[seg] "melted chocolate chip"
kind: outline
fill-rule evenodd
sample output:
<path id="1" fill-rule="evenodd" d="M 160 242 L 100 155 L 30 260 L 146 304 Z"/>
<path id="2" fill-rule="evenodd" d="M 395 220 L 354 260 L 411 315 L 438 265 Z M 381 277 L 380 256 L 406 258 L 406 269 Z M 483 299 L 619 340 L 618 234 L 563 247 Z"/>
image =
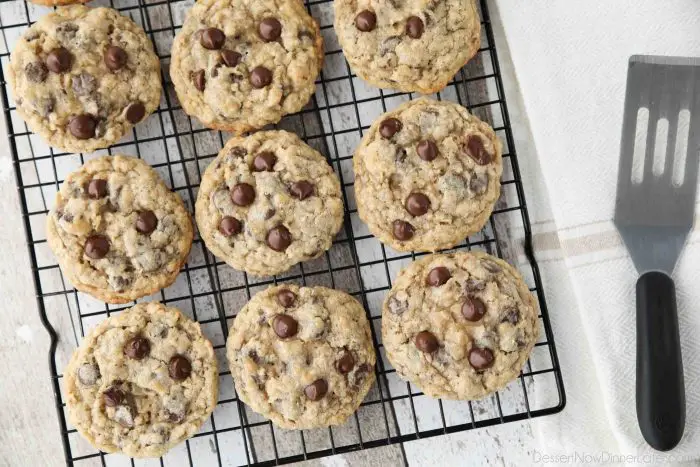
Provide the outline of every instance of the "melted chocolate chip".
<path id="1" fill-rule="evenodd" d="M 479 165 L 486 165 L 490 163 L 492 159 L 492 157 L 485 148 L 482 139 L 475 135 L 473 135 L 468 138 L 466 145 L 463 145 L 462 150 L 465 153 L 475 161 Z"/>
<path id="2" fill-rule="evenodd" d="M 190 376 L 192 368 L 189 360 L 185 357 L 181 355 L 174 355 L 170 360 L 168 366 L 169 374 L 172 379 L 177 381 L 181 381 L 186 379 Z"/>
<path id="3" fill-rule="evenodd" d="M 128 357 L 136 360 L 140 360 L 144 358 L 149 355 L 150 351 L 150 344 L 149 340 L 141 336 L 137 336 L 128 340 L 125 344 L 123 348 L 123 353 Z"/>
<path id="4" fill-rule="evenodd" d="M 231 193 L 231 198 L 234 204 L 244 207 L 252 204 L 255 199 L 256 194 L 254 188 L 250 184 L 244 183 L 239 183 L 232 188 Z"/>
<path id="5" fill-rule="evenodd" d="M 411 215 L 416 216 L 421 216 L 427 213 L 430 208 L 431 204 L 430 200 L 425 194 L 416 192 L 417 193 L 411 193 L 406 200 L 405 204 L 405 208 Z"/>
<path id="6" fill-rule="evenodd" d="M 44 82 L 48 74 L 48 70 L 45 64 L 39 61 L 34 62 L 29 62 L 25 67 L 24 71 L 28 81 L 36 83 Z"/>
<path id="7" fill-rule="evenodd" d="M 288 248 L 292 241 L 291 233 L 289 231 L 285 226 L 281 225 L 271 229 L 268 233 L 266 237 L 266 242 L 269 247 L 274 250 L 279 252 L 283 252 Z"/>
<path id="8" fill-rule="evenodd" d="M 394 118 L 388 118 L 381 122 L 379 129 L 379 131 L 382 137 L 388 139 L 394 136 L 398 132 L 402 129 L 402 123 L 398 119 Z"/>
<path id="9" fill-rule="evenodd" d="M 225 49 L 220 52 L 221 58 L 225 65 L 229 67 L 234 67 L 239 64 L 242 57 L 240 53 L 230 50 Z"/>
<path id="10" fill-rule="evenodd" d="M 106 236 L 98 235 L 93 235 L 86 240 L 84 251 L 87 256 L 92 259 L 101 259 L 105 257 L 108 253 L 110 249 L 110 245 L 109 241 Z"/>
<path id="11" fill-rule="evenodd" d="M 156 228 L 158 224 L 158 220 L 154 212 L 149 210 L 144 210 L 139 213 L 136 219 L 135 226 L 136 230 L 142 234 L 147 235 L 153 232 Z"/>
<path id="12" fill-rule="evenodd" d="M 107 196 L 108 192 L 108 184 L 106 180 L 102 179 L 92 179 L 88 184 L 86 189 L 88 196 L 92 199 L 99 199 Z"/>
<path id="13" fill-rule="evenodd" d="M 283 339 L 295 336 L 298 331 L 298 324 L 296 320 L 290 316 L 282 314 L 278 314 L 273 318 L 272 327 L 276 335 Z"/>
<path id="14" fill-rule="evenodd" d="M 438 154 L 439 154 L 437 146 L 433 141 L 427 140 L 423 140 L 418 144 L 416 148 L 418 155 L 422 160 L 427 161 L 431 161 L 437 158 Z"/>
<path id="15" fill-rule="evenodd" d="M 398 240 L 403 241 L 407 241 L 411 239 L 414 235 L 415 231 L 414 227 L 410 223 L 400 220 L 395 220 L 392 225 L 392 232 L 394 237 Z"/>
<path id="16" fill-rule="evenodd" d="M 268 69 L 262 66 L 258 66 L 251 71 L 250 77 L 250 81 L 253 87 L 258 89 L 263 88 L 269 85 L 272 81 L 272 72 Z"/>
<path id="17" fill-rule="evenodd" d="M 482 300 L 478 298 L 474 297 L 466 297 L 462 305 L 461 310 L 462 314 L 468 321 L 475 322 L 479 321 L 486 313 L 486 307 Z"/>
<path id="18" fill-rule="evenodd" d="M 495 359 L 492 351 L 487 348 L 483 348 L 473 347 L 469 352 L 468 359 L 471 366 L 477 370 L 484 370 L 492 366 Z"/>
<path id="19" fill-rule="evenodd" d="M 51 71 L 55 73 L 61 73 L 70 70 L 73 60 L 72 55 L 66 48 L 61 47 L 51 50 L 46 58 L 46 67 Z"/>
<path id="20" fill-rule="evenodd" d="M 266 42 L 270 42 L 275 41 L 281 36 L 282 29 L 282 25 L 278 19 L 271 17 L 269 17 L 262 20 L 259 25 L 258 31 L 259 37 Z"/>
<path id="21" fill-rule="evenodd" d="M 199 36 L 200 38 L 200 44 L 205 48 L 211 50 L 216 50 L 220 49 L 223 45 L 225 41 L 225 36 L 224 32 L 219 29 L 215 28 L 207 28 L 202 30 Z"/>
<path id="22" fill-rule="evenodd" d="M 439 347 L 437 338 L 431 332 L 427 331 L 421 331 L 415 336 L 414 341 L 415 346 L 422 352 L 430 354 L 436 351 Z"/>
<path id="23" fill-rule="evenodd" d="M 127 120 L 128 121 L 133 124 L 140 122 L 144 118 L 146 111 L 145 106 L 140 102 L 134 102 L 129 105 L 126 109 L 125 115 Z"/>
<path id="24" fill-rule="evenodd" d="M 363 32 L 367 32 L 371 31 L 375 29 L 376 25 L 377 18 L 375 13 L 368 10 L 364 10 L 358 14 L 355 18 L 355 25 L 358 30 Z"/>
<path id="25" fill-rule="evenodd" d="M 311 384 L 305 387 L 304 392 L 307 398 L 313 401 L 317 401 L 323 398 L 326 394 L 328 390 L 328 386 L 327 382 L 323 379 L 318 379 Z"/>
<path id="26" fill-rule="evenodd" d="M 304 200 L 312 195 L 314 191 L 314 185 L 306 180 L 302 180 L 294 183 L 289 187 L 290 194 L 300 200 Z"/>
<path id="27" fill-rule="evenodd" d="M 202 92 L 204 91 L 206 84 L 205 70 L 198 70 L 192 74 L 192 80 L 194 85 L 196 89 Z"/>
<path id="28" fill-rule="evenodd" d="M 84 114 L 75 116 L 69 121 L 68 126 L 69 132 L 78 139 L 89 139 L 94 137 L 97 124 L 94 118 L 91 115 Z"/>
<path id="29" fill-rule="evenodd" d="M 429 273 L 426 278 L 426 284 L 431 286 L 436 287 L 440 286 L 446 283 L 451 277 L 449 270 L 445 267 L 437 267 L 432 269 Z"/>
<path id="30" fill-rule="evenodd" d="M 112 71 L 117 71 L 125 66 L 128 60 L 128 56 L 125 50 L 120 47 L 116 46 L 109 46 L 104 54 L 104 62 L 108 69 Z"/>
<path id="31" fill-rule="evenodd" d="M 408 36 L 414 39 L 417 39 L 421 37 L 424 31 L 424 23 L 419 17 L 415 16 L 410 16 L 407 21 L 405 31 Z"/>
<path id="32" fill-rule="evenodd" d="M 254 159 L 253 164 L 253 170 L 257 172 L 266 171 L 271 172 L 274 170 L 274 166 L 277 160 L 277 158 L 274 153 L 267 151 L 259 153 Z"/>
<path id="33" fill-rule="evenodd" d="M 242 228 L 242 223 L 237 219 L 231 216 L 226 216 L 222 218 L 219 224 L 219 232 L 228 237 L 235 235 L 241 232 Z"/>
<path id="34" fill-rule="evenodd" d="M 297 297 L 295 293 L 290 290 L 286 289 L 282 289 L 277 292 L 276 298 L 279 304 L 285 308 L 289 308 L 295 305 Z"/>
<path id="35" fill-rule="evenodd" d="M 112 386 L 105 390 L 102 395 L 103 400 L 104 404 L 108 407 L 116 407 L 120 405 L 125 401 L 126 397 L 124 392 L 118 388 Z"/>
<path id="36" fill-rule="evenodd" d="M 336 368 L 338 372 L 342 374 L 346 374 L 350 372 L 354 368 L 355 364 L 355 360 L 351 352 L 346 349 L 341 357 L 336 363 Z"/>

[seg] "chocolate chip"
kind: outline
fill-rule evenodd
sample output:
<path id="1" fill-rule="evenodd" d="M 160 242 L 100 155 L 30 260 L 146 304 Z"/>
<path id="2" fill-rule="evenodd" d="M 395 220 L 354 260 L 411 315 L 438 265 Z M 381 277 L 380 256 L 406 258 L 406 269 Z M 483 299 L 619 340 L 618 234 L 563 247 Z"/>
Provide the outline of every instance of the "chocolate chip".
<path id="1" fill-rule="evenodd" d="M 490 163 L 493 157 L 486 150 L 482 140 L 479 136 L 471 135 L 468 139 L 465 145 L 462 146 L 462 152 L 465 153 L 475 161 L 479 165 L 486 165 Z"/>
<path id="2" fill-rule="evenodd" d="M 375 29 L 376 25 L 377 18 L 375 13 L 368 10 L 364 10 L 358 14 L 355 18 L 355 25 L 358 30 L 363 32 L 367 32 L 371 31 Z"/>
<path id="3" fill-rule="evenodd" d="M 99 199 L 107 196 L 108 192 L 108 184 L 106 180 L 102 179 L 92 179 L 88 184 L 86 189 L 88 196 L 92 199 Z"/>
<path id="4" fill-rule="evenodd" d="M 423 140 L 418 144 L 416 148 L 418 155 L 422 160 L 427 161 L 431 161 L 437 158 L 439 153 L 437 146 L 433 141 L 429 140 Z"/>
<path id="5" fill-rule="evenodd" d="M 437 338 L 431 332 L 427 331 L 421 331 L 415 336 L 414 341 L 415 346 L 422 352 L 430 354 L 436 351 L 439 347 Z"/>
<path id="6" fill-rule="evenodd" d="M 445 267 L 437 267 L 432 269 L 429 273 L 426 278 L 426 284 L 431 286 L 436 287 L 440 286 L 446 283 L 451 277 L 449 270 Z"/>
<path id="7" fill-rule="evenodd" d="M 424 23 L 419 17 L 415 16 L 410 16 L 407 21 L 405 31 L 408 36 L 414 39 L 417 39 L 421 37 L 424 31 Z"/>
<path id="8" fill-rule="evenodd" d="M 62 73 L 69 70 L 72 64 L 72 54 L 66 49 L 62 47 L 54 49 L 50 51 L 46 58 L 46 65 L 49 70 L 55 73 Z"/>
<path id="9" fill-rule="evenodd" d="M 48 70 L 45 64 L 39 61 L 34 62 L 29 62 L 25 67 L 24 71 L 28 81 L 36 83 L 40 83 L 44 81 L 48 74 Z"/>
<path id="10" fill-rule="evenodd" d="M 469 362 L 474 369 L 479 370 L 483 370 L 488 368 L 492 366 L 494 362 L 494 356 L 492 351 L 487 348 L 483 348 L 473 347 L 470 351 L 468 356 Z"/>
<path id="11" fill-rule="evenodd" d="M 92 94 L 96 91 L 97 87 L 97 80 L 92 74 L 82 71 L 81 73 L 73 77 L 71 85 L 73 92 L 78 96 L 88 96 Z"/>
<path id="12" fill-rule="evenodd" d="M 478 298 L 474 297 L 466 297 L 462 305 L 461 311 L 463 315 L 468 321 L 475 322 L 479 321 L 486 313 L 486 307 L 482 300 Z"/>
<path id="13" fill-rule="evenodd" d="M 291 233 L 289 231 L 285 226 L 281 225 L 270 230 L 267 235 L 266 240 L 267 245 L 272 249 L 279 252 L 283 252 L 288 248 L 292 241 Z"/>
<path id="14" fill-rule="evenodd" d="M 327 382 L 323 379 L 318 379 L 311 384 L 305 387 L 304 392 L 307 398 L 313 401 L 317 401 L 323 398 L 326 394 L 328 390 L 328 386 Z"/>
<path id="15" fill-rule="evenodd" d="M 128 60 L 128 56 L 125 50 L 118 46 L 113 45 L 108 47 L 104 54 L 104 62 L 108 69 L 112 71 L 117 71 L 125 66 Z"/>
<path id="16" fill-rule="evenodd" d="M 281 36 L 282 28 L 282 24 L 275 18 L 269 17 L 262 20 L 259 25 L 258 31 L 260 38 L 267 42 L 271 42 L 277 40 Z"/>
<path id="17" fill-rule="evenodd" d="M 355 364 L 355 360 L 351 352 L 346 349 L 344 353 L 341 357 L 336 363 L 336 368 L 340 374 L 345 374 L 349 373 L 353 369 Z"/>
<path id="18" fill-rule="evenodd" d="M 142 234 L 147 235 L 153 232 L 156 228 L 158 224 L 158 219 L 153 211 L 148 210 L 144 210 L 139 213 L 136 219 L 135 226 L 136 230 Z"/>
<path id="19" fill-rule="evenodd" d="M 502 316 L 501 321 L 502 322 L 508 322 L 512 324 L 516 324 L 519 320 L 519 310 L 516 308 L 510 308 L 505 311 Z"/>
<path id="20" fill-rule="evenodd" d="M 272 81 L 272 73 L 269 69 L 259 66 L 254 68 L 251 72 L 250 77 L 250 81 L 253 87 L 258 89 L 263 88 L 269 85 Z"/>
<path id="21" fill-rule="evenodd" d="M 414 235 L 415 231 L 413 226 L 409 223 L 401 220 L 394 220 L 392 227 L 393 227 L 392 232 L 394 237 L 398 240 L 403 241 L 407 241 L 411 239 Z"/>
<path id="22" fill-rule="evenodd" d="M 79 139 L 89 139 L 94 137 L 97 124 L 94 118 L 91 115 L 83 114 L 72 117 L 68 124 L 68 129 L 72 135 Z"/>
<path id="23" fill-rule="evenodd" d="M 472 191 L 477 194 L 482 194 L 487 191 L 488 185 L 488 176 L 484 173 L 472 173 L 471 178 L 470 176 L 469 186 Z"/>
<path id="24" fill-rule="evenodd" d="M 254 188 L 250 184 L 244 183 L 240 183 L 231 188 L 231 198 L 234 204 L 244 207 L 252 204 L 255 199 L 256 194 Z"/>
<path id="25" fill-rule="evenodd" d="M 105 390 L 102 395 L 103 400 L 105 405 L 109 407 L 115 407 L 122 404 L 125 401 L 126 397 L 125 393 L 117 387 L 112 386 Z"/>
<path id="26" fill-rule="evenodd" d="M 238 65 L 242 57 L 243 56 L 239 53 L 231 50 L 225 49 L 220 52 L 221 58 L 225 65 L 229 67 L 234 67 Z"/>
<path id="27" fill-rule="evenodd" d="M 206 83 L 205 72 L 204 70 L 198 70 L 192 74 L 192 80 L 196 89 L 202 92 L 204 91 Z"/>
<path id="28" fill-rule="evenodd" d="M 499 265 L 492 261 L 485 259 L 481 261 L 481 266 L 489 272 L 493 274 L 501 273 L 502 269 Z"/>
<path id="29" fill-rule="evenodd" d="M 86 241 L 85 247 L 84 251 L 87 256 L 92 259 L 101 259 L 105 257 L 108 253 L 110 249 L 110 245 L 109 241 L 106 236 L 98 235 L 94 235 L 89 237 Z"/>
<path id="30" fill-rule="evenodd" d="M 273 318 L 272 327 L 276 335 L 283 339 L 295 336 L 298 331 L 298 324 L 295 319 L 288 315 L 282 314 L 278 314 Z"/>
<path id="31" fill-rule="evenodd" d="M 416 216 L 421 216 L 428 212 L 430 208 L 431 204 L 430 200 L 425 194 L 416 192 L 417 193 L 411 193 L 406 200 L 405 204 L 405 208 L 411 215 Z"/>
<path id="32" fill-rule="evenodd" d="M 172 379 L 177 381 L 181 381 L 186 379 L 190 376 L 192 368 L 190 361 L 185 357 L 181 355 L 174 355 L 170 360 L 168 366 L 169 374 Z"/>
<path id="33" fill-rule="evenodd" d="M 128 340 L 125 344 L 123 348 L 123 353 L 128 357 L 132 359 L 139 360 L 144 358 L 149 355 L 150 351 L 150 344 L 149 340 L 141 336 L 137 336 Z"/>
<path id="34" fill-rule="evenodd" d="M 379 129 L 381 136 L 387 139 L 391 138 L 398 132 L 402 129 L 402 123 L 398 119 L 394 118 L 388 118 L 381 122 Z"/>
<path id="35" fill-rule="evenodd" d="M 125 115 L 127 120 L 128 121 L 133 124 L 140 122 L 144 118 L 146 111 L 145 106 L 140 102 L 134 102 L 129 105 L 126 109 Z"/>
<path id="36" fill-rule="evenodd" d="M 276 211 L 274 208 L 270 208 L 268 209 L 267 209 L 264 215 L 264 219 L 267 220 L 271 219 L 276 213 Z"/>
<path id="37" fill-rule="evenodd" d="M 247 155 L 248 151 L 244 148 L 239 146 L 235 146 L 229 151 L 228 156 L 229 158 L 233 157 L 234 158 L 241 158 Z"/>
<path id="38" fill-rule="evenodd" d="M 81 384 L 87 386 L 91 386 L 95 384 L 101 375 L 98 367 L 94 364 L 89 363 L 85 363 L 79 367 L 77 373 L 77 377 Z"/>
<path id="39" fill-rule="evenodd" d="M 267 151 L 258 154 L 254 159 L 253 163 L 253 167 L 254 171 L 258 172 L 265 171 L 272 172 L 274 168 L 277 158 L 274 153 Z"/>
<path id="40" fill-rule="evenodd" d="M 242 228 L 242 223 L 237 219 L 231 216 L 226 216 L 222 218 L 219 224 L 219 232 L 228 237 L 235 235 L 241 232 Z"/>
<path id="41" fill-rule="evenodd" d="M 289 187 L 290 194 L 300 200 L 304 200 L 312 195 L 314 191 L 314 185 L 306 180 L 302 180 L 294 183 Z"/>
<path id="42" fill-rule="evenodd" d="M 279 304 L 285 308 L 289 308 L 295 305 L 297 297 L 295 293 L 290 290 L 286 289 L 282 289 L 277 292 L 276 298 Z"/>
<path id="43" fill-rule="evenodd" d="M 222 30 L 215 28 L 207 28 L 202 30 L 199 35 L 200 39 L 200 44 L 205 48 L 211 50 L 216 50 L 221 49 L 224 43 L 226 38 L 224 33 Z"/>

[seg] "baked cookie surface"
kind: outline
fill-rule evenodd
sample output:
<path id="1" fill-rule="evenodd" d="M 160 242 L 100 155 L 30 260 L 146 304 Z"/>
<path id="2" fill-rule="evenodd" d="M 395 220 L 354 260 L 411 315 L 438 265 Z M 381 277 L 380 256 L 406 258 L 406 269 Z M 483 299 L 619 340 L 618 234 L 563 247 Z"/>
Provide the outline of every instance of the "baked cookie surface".
<path id="1" fill-rule="evenodd" d="M 408 92 L 432 93 L 444 88 L 457 72 L 478 51 L 480 44 L 480 20 L 474 0 L 408 0 L 399 2 L 394 0 L 335 0 L 335 30 L 344 53 L 353 70 L 366 81 L 381 88 L 390 88 Z"/>
<path id="2" fill-rule="evenodd" d="M 453 247 L 469 235 L 479 231 L 487 221 L 500 194 L 500 179 L 502 172 L 501 144 L 490 126 L 469 113 L 460 105 L 450 102 L 421 99 L 405 103 L 396 109 L 379 117 L 365 134 L 354 155 L 355 195 L 360 217 L 379 240 L 399 251 L 434 251 Z"/>
<path id="3" fill-rule="evenodd" d="M 80 4 L 61 8 L 42 17 L 21 35 L 11 55 L 8 70 L 8 78 L 19 114 L 33 131 L 46 140 L 49 145 L 71 152 L 87 152 L 107 147 L 117 141 L 158 107 L 162 88 L 159 61 L 145 32 L 130 19 L 109 8 L 90 8 Z"/>
<path id="4" fill-rule="evenodd" d="M 330 248 L 334 237 L 342 225 L 344 213 L 340 185 L 337 177 L 322 155 L 307 145 L 294 134 L 284 131 L 266 131 L 255 133 L 247 137 L 235 137 L 228 141 L 215 160 L 211 162 L 202 178 L 195 209 L 198 228 L 207 248 L 234 268 L 259 276 L 274 275 L 285 271 L 300 262 L 316 258 Z"/>
<path id="5" fill-rule="evenodd" d="M 89 161 L 67 177 L 56 197 L 56 201 L 47 218 L 47 238 L 49 246 L 56 256 L 63 272 L 75 288 L 109 303 L 125 303 L 153 293 L 173 283 L 189 253 L 193 237 L 193 228 L 190 215 L 180 197 L 168 189 L 158 174 L 145 162 L 137 158 L 117 155 L 100 157 Z"/>
<path id="6" fill-rule="evenodd" d="M 230 330 L 227 345 L 227 355 L 237 392 L 240 398 L 255 411 L 270 419 L 279 427 L 293 429 L 307 429 L 342 424 L 359 406 L 375 380 L 374 370 L 375 356 L 369 325 L 363 308 L 359 302 L 346 293 L 323 287 L 302 287 L 287 284 L 269 288 L 255 295 L 238 314 Z"/>
<path id="7" fill-rule="evenodd" d="M 412 263 L 400 272 L 390 292 L 385 299 L 382 312 L 382 336 L 388 359 L 401 377 L 410 381 L 431 397 L 451 399 L 478 399 L 502 388 L 518 376 L 536 342 L 539 331 L 537 303 L 517 271 L 505 262 L 487 254 L 475 251 L 454 253 L 447 255 L 429 255 Z"/>
<path id="8" fill-rule="evenodd" d="M 64 373 L 68 412 L 71 422 L 92 445 L 105 452 L 120 452 L 132 457 L 159 457 L 174 446 L 195 434 L 214 409 L 218 395 L 218 375 L 216 358 L 212 345 L 202 334 L 199 324 L 192 321 L 175 308 L 164 306 L 156 301 L 137 305 L 105 320 L 87 335 L 72 357 Z"/>
<path id="9" fill-rule="evenodd" d="M 179 99 L 186 113 L 196 117 L 207 127 L 241 133 L 279 121 L 284 115 L 298 111 L 304 106 L 315 91 L 315 80 L 322 66 L 323 58 L 322 38 L 317 24 L 307 13 L 302 2 L 298 0 L 200 0 L 192 7 L 174 41 L 170 73 Z"/>

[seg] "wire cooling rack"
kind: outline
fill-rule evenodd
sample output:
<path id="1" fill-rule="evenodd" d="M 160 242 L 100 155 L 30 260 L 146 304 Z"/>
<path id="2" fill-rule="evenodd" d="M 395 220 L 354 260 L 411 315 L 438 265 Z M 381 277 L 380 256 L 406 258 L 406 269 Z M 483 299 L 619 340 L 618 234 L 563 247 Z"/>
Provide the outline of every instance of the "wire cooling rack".
<path id="1" fill-rule="evenodd" d="M 494 127 L 504 146 L 503 193 L 487 226 L 455 249 L 477 249 L 497 255 L 518 266 L 540 304 L 541 337 L 520 377 L 503 390 L 478 402 L 437 401 L 424 396 L 416 387 L 399 379 L 387 360 L 381 342 L 381 302 L 398 271 L 419 254 L 402 254 L 380 244 L 358 219 L 353 190 L 352 152 L 375 117 L 415 96 L 372 88 L 353 75 L 343 56 L 333 30 L 332 0 L 307 0 L 306 5 L 320 25 L 325 41 L 325 63 L 314 98 L 304 110 L 281 121 L 278 127 L 293 131 L 326 156 L 342 182 L 346 210 L 344 227 L 329 251 L 319 259 L 301 264 L 284 275 L 262 279 L 250 277 L 213 258 L 197 236 L 188 261 L 174 285 L 144 300 L 158 300 L 180 309 L 198 322 L 215 347 L 221 369 L 219 402 L 212 416 L 195 436 L 157 460 L 132 460 L 123 456 L 98 452 L 83 440 L 67 420 L 62 371 L 84 333 L 106 317 L 125 308 L 105 304 L 74 290 L 63 276 L 45 241 L 45 217 L 64 178 L 96 154 L 132 154 L 149 162 L 192 210 L 201 174 L 229 136 L 206 129 L 183 113 L 168 77 L 170 46 L 192 0 L 116 0 L 92 2 L 92 6 L 111 6 L 143 26 L 162 61 L 165 90 L 159 110 L 111 149 L 90 154 L 58 153 L 29 131 L 17 114 L 5 80 L 10 51 L 18 35 L 50 9 L 19 0 L 0 0 L 2 103 L 7 124 L 41 319 L 51 336 L 50 366 L 67 465 L 81 466 L 136 465 L 199 466 L 273 465 L 402 442 L 556 413 L 564 408 L 565 395 L 538 268 L 532 253 L 530 227 L 486 1 L 480 0 L 483 45 L 476 56 L 436 98 L 457 101 Z M 293 431 L 279 429 L 241 403 L 236 396 L 225 356 L 225 337 L 236 312 L 256 292 L 279 281 L 334 287 L 355 295 L 367 309 L 378 357 L 377 382 L 356 414 L 342 426 L 325 429 Z"/>

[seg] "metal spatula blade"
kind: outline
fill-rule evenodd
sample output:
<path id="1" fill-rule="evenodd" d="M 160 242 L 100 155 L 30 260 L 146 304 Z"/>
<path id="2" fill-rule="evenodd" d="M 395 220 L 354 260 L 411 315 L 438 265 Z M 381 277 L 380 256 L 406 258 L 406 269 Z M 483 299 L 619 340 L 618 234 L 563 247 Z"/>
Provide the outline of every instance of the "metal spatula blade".
<path id="1" fill-rule="evenodd" d="M 685 423 L 685 393 L 675 297 L 675 286 L 670 276 L 693 224 L 700 151 L 700 59 L 636 55 L 630 58 L 628 72 L 614 223 L 617 227 L 640 275 L 637 284 L 637 417 L 644 439 L 657 450 L 669 450 L 676 446 L 682 437 Z"/>

